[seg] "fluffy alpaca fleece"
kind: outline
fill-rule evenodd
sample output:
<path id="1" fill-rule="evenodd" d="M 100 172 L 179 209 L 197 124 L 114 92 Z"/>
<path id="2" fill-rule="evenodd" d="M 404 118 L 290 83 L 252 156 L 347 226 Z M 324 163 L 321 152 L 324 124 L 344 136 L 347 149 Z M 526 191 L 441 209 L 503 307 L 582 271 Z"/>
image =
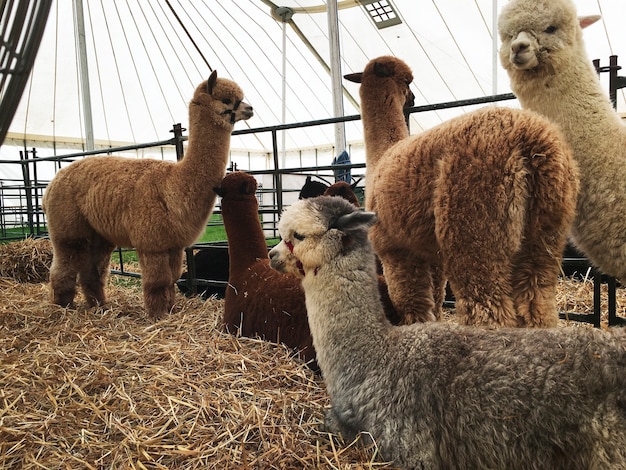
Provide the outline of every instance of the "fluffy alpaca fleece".
<path id="1" fill-rule="evenodd" d="M 488 107 L 451 120 L 416 136 L 408 136 L 403 111 L 406 101 L 413 102 L 409 86 L 413 76 L 408 66 L 397 58 L 386 56 L 371 60 L 363 72 L 345 77 L 361 84 L 360 90 L 367 162 L 366 209 L 377 212 L 378 221 L 370 233 L 376 253 L 381 259 L 392 302 L 406 322 L 435 320 L 443 295 L 443 281 L 447 278 L 457 299 L 457 313 L 462 324 L 547 327 L 555 326 L 558 320 L 555 295 L 561 257 L 574 213 L 578 184 L 577 169 L 569 148 L 557 128 L 535 113 L 504 108 Z"/>
<path id="2" fill-rule="evenodd" d="M 219 186 L 213 189 L 221 196 L 221 210 L 229 245 L 229 277 L 225 295 L 223 322 L 227 331 L 249 337 L 257 337 L 276 343 L 280 342 L 297 351 L 303 360 L 311 361 L 316 358 L 308 325 L 304 297 L 299 280 L 295 275 L 278 273 L 269 266 L 268 248 L 259 218 L 258 209 L 258 201 L 256 196 L 257 182 L 253 176 L 244 172 L 234 172 L 226 175 Z M 313 369 L 318 367 L 312 362 Z"/>
<path id="3" fill-rule="evenodd" d="M 377 283 L 374 256 L 366 230 L 376 220 L 373 213 L 360 211 L 341 199 L 322 197 L 298 201 L 284 212 L 278 226 L 283 241 L 270 251 L 271 265 L 278 270 L 293 269 L 290 260 L 297 257 L 305 293 L 309 322 L 318 361 L 332 403 L 325 420 L 326 430 L 340 434 L 349 442 L 360 432 L 368 432 L 377 444 L 383 458 L 404 469 L 526 469 L 575 470 L 626 469 L 626 336 L 622 330 L 611 332 L 587 328 L 517 329 L 513 328 L 487 329 L 433 322 L 393 327 L 386 319 L 374 287 Z"/>
<path id="4" fill-rule="evenodd" d="M 219 78 L 214 71 L 208 80 L 198 86 L 189 105 L 189 138 L 187 151 L 183 159 L 176 163 L 150 159 L 137 160 L 120 157 L 90 157 L 74 163 L 58 172 L 44 194 L 43 203 L 54 252 L 50 275 L 51 298 L 55 304 L 71 305 L 75 296 L 77 277 L 89 306 L 105 303 L 105 287 L 111 253 L 115 246 L 134 247 L 139 257 L 145 307 L 149 316 L 156 319 L 169 312 L 174 302 L 175 291 L 174 284 L 181 274 L 183 249 L 194 243 L 203 231 L 213 208 L 216 196 L 212 188 L 219 184 L 225 173 L 232 129 L 235 122 L 253 116 L 252 107 L 242 101 L 243 92 L 235 82 Z"/>
<path id="5" fill-rule="evenodd" d="M 581 27 L 593 23 L 599 17 L 577 17 L 575 6 L 570 0 L 513 0 L 506 5 L 499 16 L 498 27 L 501 40 L 500 59 L 510 78 L 512 89 L 524 108 L 538 112 L 560 125 L 573 150 L 580 169 L 581 182 L 576 214 L 571 235 L 574 243 L 602 272 L 626 280 L 626 168 L 626 129 L 602 89 L 595 71 L 585 51 Z"/>
<path id="6" fill-rule="evenodd" d="M 282 274 L 270 268 L 267 245 L 258 214 L 258 201 L 256 197 L 257 181 L 253 176 L 244 172 L 234 172 L 227 175 L 215 190 L 222 198 L 221 203 L 222 215 L 228 239 L 230 266 L 228 284 L 226 291 L 223 321 L 226 331 L 248 337 L 259 337 L 270 342 L 281 342 L 299 353 L 300 357 L 306 361 L 311 361 L 311 368 L 317 369 L 314 349 L 307 319 L 304 295 L 299 278 L 291 274 Z M 392 321 L 398 321 L 398 316 L 388 300 L 387 314 Z M 342 185 L 338 185 L 349 201 L 356 197 Z M 383 284 L 379 288 L 385 292 L 387 287 Z"/>

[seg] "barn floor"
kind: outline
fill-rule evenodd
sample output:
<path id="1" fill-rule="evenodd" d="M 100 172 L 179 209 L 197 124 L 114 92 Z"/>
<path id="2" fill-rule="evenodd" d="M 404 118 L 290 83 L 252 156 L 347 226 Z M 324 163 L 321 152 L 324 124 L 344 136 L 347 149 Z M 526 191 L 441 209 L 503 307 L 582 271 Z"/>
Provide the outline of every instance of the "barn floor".
<path id="1" fill-rule="evenodd" d="M 380 463 L 375 451 L 337 442 L 318 430 L 328 399 L 322 382 L 284 348 L 257 340 L 233 337 L 219 330 L 223 301 L 190 299 L 178 294 L 174 314 L 155 324 L 144 315 L 138 283 L 113 277 L 108 289 L 110 303 L 103 308 L 86 308 L 66 309 L 49 304 L 46 283 L 21 283 L 4 276 L 0 280 L 0 344 L 2 372 L 0 376 L 0 468 L 86 468 L 90 469 L 121 468 L 295 469 L 300 468 L 335 469 L 371 469 L 392 468 Z M 562 281 L 559 291 L 559 309 L 583 313 L 592 311 L 592 282 Z M 626 289 L 618 288 L 618 315 L 626 316 Z M 591 327 L 582 323 L 560 321 L 564 325 Z M 447 311 L 445 321 L 455 321 L 453 312 Z"/>

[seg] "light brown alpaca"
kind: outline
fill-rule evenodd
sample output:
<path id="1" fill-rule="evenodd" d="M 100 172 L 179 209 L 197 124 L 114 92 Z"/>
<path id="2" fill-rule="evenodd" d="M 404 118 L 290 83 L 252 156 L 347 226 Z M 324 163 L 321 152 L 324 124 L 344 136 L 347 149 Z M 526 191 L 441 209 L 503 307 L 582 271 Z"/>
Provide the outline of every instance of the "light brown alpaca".
<path id="1" fill-rule="evenodd" d="M 448 278 L 457 300 L 457 313 L 461 323 L 497 326 L 555 326 L 558 319 L 555 296 L 558 272 L 567 232 L 573 219 L 578 187 L 578 174 L 571 152 L 557 128 L 539 115 L 525 111 L 490 107 L 453 119 L 419 135 L 408 137 L 403 112 L 404 103 L 413 99 L 409 87 L 413 77 L 410 68 L 399 59 L 387 56 L 370 61 L 364 72 L 345 77 L 361 84 L 360 91 L 367 160 L 366 209 L 377 213 L 378 219 L 370 234 L 376 252 L 382 261 L 391 299 L 406 323 L 436 319 L 433 289 L 440 300 L 444 278 Z"/>
<path id="2" fill-rule="evenodd" d="M 214 206 L 216 195 L 212 188 L 218 185 L 225 173 L 234 122 L 253 116 L 252 107 L 242 101 L 243 94 L 239 86 L 230 80 L 218 79 L 215 70 L 208 79 L 197 87 L 189 106 L 189 137 L 187 153 L 178 163 L 148 159 L 140 160 L 117 157 L 90 157 L 74 163 L 58 172 L 44 194 L 43 203 L 54 252 L 50 275 L 51 298 L 54 303 L 65 306 L 72 304 L 75 296 L 77 278 L 89 306 L 105 303 L 105 287 L 112 250 L 117 246 L 134 247 L 137 251 L 141 269 L 145 308 L 152 318 L 158 318 L 171 311 L 175 295 L 174 284 L 181 274 L 183 249 L 194 243 L 203 231 Z"/>

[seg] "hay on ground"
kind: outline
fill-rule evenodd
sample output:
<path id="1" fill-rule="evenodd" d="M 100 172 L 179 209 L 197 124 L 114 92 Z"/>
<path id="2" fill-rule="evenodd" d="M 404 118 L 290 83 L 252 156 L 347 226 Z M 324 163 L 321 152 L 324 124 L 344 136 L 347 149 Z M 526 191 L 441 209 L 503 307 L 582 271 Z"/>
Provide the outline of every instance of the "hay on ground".
<path id="1" fill-rule="evenodd" d="M 235 337 L 220 331 L 223 300 L 187 298 L 178 293 L 173 314 L 156 323 L 145 316 L 139 282 L 122 282 L 114 275 L 108 286 L 109 305 L 87 309 L 79 295 L 76 310 L 49 304 L 47 284 L 22 284 L 11 278 L 0 278 L 0 467 L 28 469 L 56 468 L 219 469 L 388 469 L 374 449 L 364 450 L 358 443 L 338 443 L 320 430 L 325 408 L 330 404 L 322 381 L 284 347 L 257 340 Z M 564 280 L 559 283 L 558 302 L 561 311 L 592 313 L 593 283 Z M 626 288 L 618 288 L 617 315 L 626 318 Z M 446 311 L 444 321 L 456 322 L 453 310 Z M 585 323 L 560 321 L 561 325 L 592 327 Z M 603 309 L 606 313 L 606 286 L 603 286 Z"/>
<path id="2" fill-rule="evenodd" d="M 52 247 L 51 242 L 47 239 L 42 239 L 26 238 L 26 240 L 0 245 L 0 277 L 8 277 L 20 282 L 47 282 L 49 278 L 49 271 L 52 260 Z"/>
<path id="3" fill-rule="evenodd" d="M 319 430 L 328 401 L 323 382 L 285 348 L 258 340 L 234 337 L 219 330 L 223 301 L 190 299 L 178 294 L 174 314 L 156 323 L 146 318 L 139 289 L 109 285 L 110 304 L 102 308 L 79 307 L 74 310 L 48 304 L 47 284 L 23 284 L 4 278 L 0 279 L 0 349 L 2 353 L 0 383 L 0 468 L 83 468 L 218 469 L 357 469 L 390 468 L 377 461 L 376 452 L 363 450 L 358 444 L 340 446 Z"/>

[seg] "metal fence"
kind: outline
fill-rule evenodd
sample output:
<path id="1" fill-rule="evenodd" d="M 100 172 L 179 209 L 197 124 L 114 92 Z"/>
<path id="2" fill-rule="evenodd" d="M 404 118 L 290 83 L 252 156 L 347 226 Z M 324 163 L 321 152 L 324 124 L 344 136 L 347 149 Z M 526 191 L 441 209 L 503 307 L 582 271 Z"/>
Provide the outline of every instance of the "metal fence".
<path id="1" fill-rule="evenodd" d="M 182 157 L 183 142 L 187 139 L 182 134 L 181 125 L 177 124 L 173 129 L 174 137 L 167 140 L 136 145 L 39 158 L 35 148 L 21 151 L 19 160 L 0 160 L 0 165 L 19 165 L 23 179 L 0 179 L 0 242 L 19 240 L 28 237 L 47 237 L 45 215 L 40 207 L 43 192 L 49 181 L 38 179 L 40 165 L 53 165 L 57 169 L 85 156 L 100 154 L 115 154 L 126 151 L 156 147 L 170 147 L 175 148 L 178 158 Z M 357 179 L 364 177 L 365 164 L 352 164 L 291 168 L 281 168 L 278 140 L 279 133 L 291 129 L 310 127 L 359 120 L 360 115 L 234 131 L 232 135 L 271 133 L 273 169 L 248 172 L 270 183 L 259 185 L 259 212 L 262 218 L 262 225 L 268 239 L 277 237 L 276 222 L 287 200 L 297 195 L 301 185 L 294 184 L 294 180 L 302 182 L 307 175 L 313 175 L 334 182 L 334 173 L 339 170 L 351 170 Z M 616 282 L 614 278 L 604 276 L 592 270 L 594 281 L 594 314 L 584 314 L 572 312 L 560 312 L 561 318 L 587 322 L 599 328 L 601 316 L 601 283 L 608 284 L 608 313 L 609 325 L 625 324 L 626 320 L 616 315 Z M 407 123 L 410 114 L 453 108 L 473 106 L 515 99 L 511 93 L 414 107 L 407 110 Z M 224 283 L 216 280 L 198 279 L 192 275 L 195 271 L 193 250 L 213 245 L 205 243 L 199 243 L 187 249 L 187 263 L 190 274 L 189 289 L 195 293 L 199 283 L 207 285 Z M 114 274 L 140 278 L 140 274 L 125 269 L 122 249 L 117 249 L 119 269 L 112 270 Z M 564 258 L 564 267 L 578 266 L 582 271 L 592 268 L 585 258 Z M 220 217 L 219 203 L 213 213 Z M 232 164 L 230 170 L 236 169 Z M 225 244 L 226 240 L 217 243 Z"/>

